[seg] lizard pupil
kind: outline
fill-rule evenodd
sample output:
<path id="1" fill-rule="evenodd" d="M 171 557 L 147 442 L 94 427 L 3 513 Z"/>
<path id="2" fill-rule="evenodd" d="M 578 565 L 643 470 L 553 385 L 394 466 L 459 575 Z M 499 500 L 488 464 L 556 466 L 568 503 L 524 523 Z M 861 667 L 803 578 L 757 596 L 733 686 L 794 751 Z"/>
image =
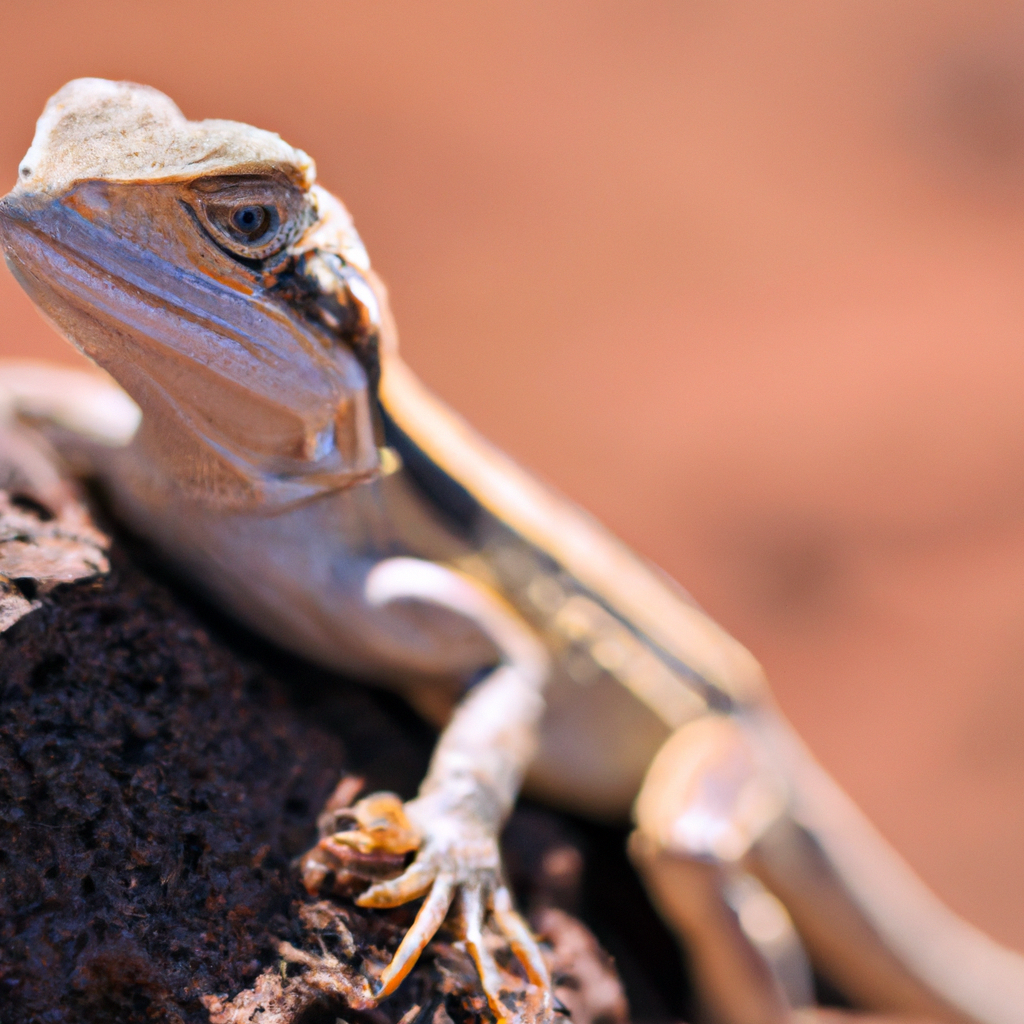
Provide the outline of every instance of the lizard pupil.
<path id="1" fill-rule="evenodd" d="M 302 194 L 273 179 L 228 176 L 207 178 L 196 181 L 182 197 L 214 241 L 232 255 L 243 258 L 260 259 L 279 253 L 306 224 L 309 213 Z"/>
<path id="2" fill-rule="evenodd" d="M 257 236 L 262 233 L 270 220 L 270 214 L 266 207 L 251 205 L 237 208 L 231 215 L 231 224 L 241 233 L 250 237 Z"/>

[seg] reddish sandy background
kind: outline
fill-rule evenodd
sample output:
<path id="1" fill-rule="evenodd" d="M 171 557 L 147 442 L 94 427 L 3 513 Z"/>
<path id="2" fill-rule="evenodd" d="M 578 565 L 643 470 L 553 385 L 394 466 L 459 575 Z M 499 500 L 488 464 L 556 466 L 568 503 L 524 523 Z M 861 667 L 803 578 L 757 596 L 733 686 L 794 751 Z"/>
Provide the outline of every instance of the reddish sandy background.
<path id="1" fill-rule="evenodd" d="M 765 662 L 782 705 L 822 759 L 918 870 L 956 909 L 1024 951 L 1024 401 L 1024 10 L 1010 0 L 774 0 L 659 0 L 478 3 L 319 2 L 7 3 L 2 8 L 0 163 L 11 182 L 46 97 L 71 76 L 92 75 L 145 81 L 170 93 L 191 117 L 231 117 L 275 130 L 316 157 L 322 181 L 348 201 L 377 266 L 390 284 L 407 358 L 436 390 L 517 458 L 576 499 L 680 580 Z M 0 352 L 71 360 L 6 274 L 0 276 Z"/>

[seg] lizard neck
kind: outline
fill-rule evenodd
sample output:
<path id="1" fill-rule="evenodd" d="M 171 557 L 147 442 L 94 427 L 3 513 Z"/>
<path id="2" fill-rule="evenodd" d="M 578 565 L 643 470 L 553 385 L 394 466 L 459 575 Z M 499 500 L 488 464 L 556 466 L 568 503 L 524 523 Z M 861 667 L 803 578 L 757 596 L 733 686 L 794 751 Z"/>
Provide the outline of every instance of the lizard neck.
<path id="1" fill-rule="evenodd" d="M 166 398 L 160 389 L 153 387 L 138 400 L 144 410 L 141 425 L 122 459 L 105 459 L 115 471 L 118 486 L 125 486 L 149 504 L 185 499 L 198 506 L 225 513 L 276 514 L 293 506 L 370 481 L 378 474 L 367 455 L 365 468 L 354 469 L 331 456 L 318 461 L 276 460 L 287 464 L 284 471 L 274 471 L 273 459 L 265 459 L 262 465 L 248 453 L 217 439 L 194 417 Z"/>

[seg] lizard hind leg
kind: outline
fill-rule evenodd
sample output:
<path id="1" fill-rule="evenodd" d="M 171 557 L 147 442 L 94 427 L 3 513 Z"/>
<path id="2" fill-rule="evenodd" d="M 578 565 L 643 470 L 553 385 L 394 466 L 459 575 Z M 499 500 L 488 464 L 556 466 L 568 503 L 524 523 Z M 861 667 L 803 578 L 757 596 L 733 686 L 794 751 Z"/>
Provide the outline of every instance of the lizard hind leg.
<path id="1" fill-rule="evenodd" d="M 684 948 L 705 1014 L 717 1024 L 782 1024 L 791 1020 L 792 1008 L 806 1005 L 812 1000 L 812 981 L 801 943 L 783 906 L 745 873 L 745 860 L 753 844 L 787 811 L 788 795 L 784 783 L 762 756 L 743 725 L 731 716 L 706 716 L 681 726 L 666 742 L 652 763 L 633 810 L 637 825 L 629 850 L 661 914 Z"/>

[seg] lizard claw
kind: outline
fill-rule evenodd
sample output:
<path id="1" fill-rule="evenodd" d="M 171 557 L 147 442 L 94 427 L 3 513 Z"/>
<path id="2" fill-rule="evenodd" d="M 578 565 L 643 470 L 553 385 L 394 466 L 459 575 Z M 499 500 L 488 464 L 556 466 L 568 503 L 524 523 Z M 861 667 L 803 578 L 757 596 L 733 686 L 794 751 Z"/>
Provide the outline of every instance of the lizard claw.
<path id="1" fill-rule="evenodd" d="M 418 849 L 421 843 L 421 835 L 407 817 L 401 799 L 393 793 L 381 792 L 365 797 L 352 806 L 339 812 L 343 821 L 351 826 L 324 836 L 318 845 L 322 848 L 338 852 L 338 847 L 347 847 L 362 854 L 403 855 Z"/>
<path id="2" fill-rule="evenodd" d="M 412 926 L 404 937 L 391 961 L 381 974 L 377 995 L 381 1000 L 393 993 L 416 963 L 420 955 L 445 920 L 453 900 L 455 891 L 454 881 L 450 875 L 444 874 L 437 876 L 429 886 L 429 894 L 420 909 Z M 356 901 L 360 906 L 394 906 L 407 900 L 401 899 L 385 902 L 365 900 L 365 894 Z"/>
<path id="3" fill-rule="evenodd" d="M 508 888 L 491 878 L 457 883 L 452 873 L 439 873 L 430 885 L 429 892 L 412 926 L 403 939 L 391 962 L 381 974 L 377 997 L 382 1000 L 395 991 L 446 918 L 458 893 L 457 914 L 467 949 L 475 964 L 482 988 L 491 1009 L 500 1024 L 510 1024 L 517 1019 L 502 996 L 505 989 L 501 972 L 485 940 L 484 927 L 489 912 L 494 928 L 508 944 L 522 965 L 529 981 L 537 991 L 536 1020 L 549 1022 L 555 1010 L 550 978 L 539 947 L 522 918 L 514 911 Z M 372 887 L 379 892 L 369 901 L 366 893 L 356 901 L 361 905 L 381 906 L 386 898 L 389 906 L 399 890 L 390 890 L 385 898 L 379 891 L 386 883 Z M 411 884 L 408 891 L 416 891 Z"/>
<path id="4" fill-rule="evenodd" d="M 525 922 L 513 909 L 511 896 L 501 879 L 500 856 L 496 838 L 472 818 L 417 806 L 415 801 L 404 807 L 392 794 L 376 794 L 360 801 L 344 814 L 355 826 L 322 838 L 319 846 L 327 851 L 353 850 L 364 856 L 378 853 L 390 855 L 420 847 L 414 860 L 398 877 L 376 882 L 354 900 L 361 907 L 392 908 L 425 896 L 414 922 L 380 976 L 375 995 L 380 1001 L 394 992 L 416 964 L 419 957 L 456 904 L 455 913 L 468 950 L 476 966 L 484 994 L 500 1024 L 509 1024 L 517 1018 L 503 999 L 503 976 L 485 940 L 485 924 L 505 941 L 520 962 L 532 987 L 533 1017 L 538 1021 L 552 1020 L 554 1001 L 550 978 L 539 947 Z M 405 807 L 421 812 L 412 816 L 421 822 L 418 829 L 405 814 Z"/>
<path id="5" fill-rule="evenodd" d="M 490 908 L 497 930 L 509 944 L 539 996 L 539 1005 L 534 1008 L 537 1019 L 543 1021 L 551 1020 L 555 1007 L 555 1002 L 549 973 L 538 944 L 524 921 L 513 909 L 510 893 L 504 885 L 500 885 L 489 894 Z M 467 946 L 476 965 L 482 986 L 492 1010 L 499 1021 L 507 1021 L 510 1016 L 501 995 L 501 978 L 496 964 L 485 944 L 483 935 L 484 909 L 484 895 L 480 886 L 462 889 L 462 912 Z"/>

